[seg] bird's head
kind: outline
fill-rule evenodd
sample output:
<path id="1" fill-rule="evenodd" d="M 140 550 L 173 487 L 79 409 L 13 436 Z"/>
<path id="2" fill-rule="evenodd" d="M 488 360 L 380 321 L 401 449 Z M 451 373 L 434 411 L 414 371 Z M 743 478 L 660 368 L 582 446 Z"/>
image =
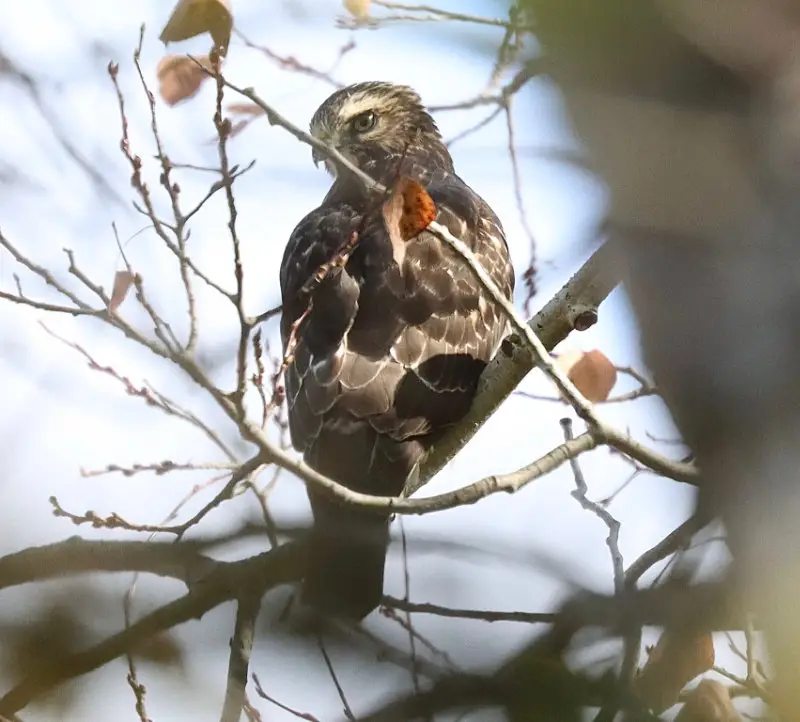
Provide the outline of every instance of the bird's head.
<path id="1" fill-rule="evenodd" d="M 335 148 L 361 169 L 374 176 L 385 169 L 385 162 L 411 151 L 430 149 L 438 157 L 450 159 L 435 122 L 422 103 L 418 94 L 411 87 L 382 82 L 364 82 L 348 86 L 335 92 L 317 109 L 310 123 L 311 135 Z M 312 156 L 316 164 L 323 159 L 329 172 L 337 176 L 336 165 L 324 157 L 324 153 L 314 149 Z"/>

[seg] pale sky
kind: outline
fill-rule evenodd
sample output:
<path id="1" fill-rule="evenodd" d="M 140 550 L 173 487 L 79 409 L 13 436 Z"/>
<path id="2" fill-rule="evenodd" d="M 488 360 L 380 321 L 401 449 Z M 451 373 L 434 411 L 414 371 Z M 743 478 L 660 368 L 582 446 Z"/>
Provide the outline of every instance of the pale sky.
<path id="1" fill-rule="evenodd" d="M 140 386 L 145 380 L 202 416 L 231 441 L 232 428 L 191 383 L 99 321 L 58 317 L 0 303 L 0 361 L 4 402 L 0 416 L 2 553 L 76 534 L 122 539 L 127 535 L 76 527 L 52 516 L 48 498 L 54 494 L 70 512 L 118 513 L 131 521 L 157 523 L 208 472 L 83 478 L 79 469 L 162 461 L 222 461 L 221 453 L 199 432 L 128 397 L 115 379 L 89 370 L 80 355 L 47 334 L 37 322 L 85 348 L 100 364 L 112 366 Z M 147 109 L 131 60 L 141 21 L 148 23 L 141 64 L 154 90 L 156 66 L 164 51 L 156 38 L 171 9 L 171 2 L 101 3 L 30 0 L 4 8 L 0 47 L 23 69 L 42 81 L 46 104 L 74 144 L 127 201 L 132 197 L 128 167 L 119 151 L 120 127 L 115 95 L 104 66 L 118 60 L 134 150 L 144 158 L 152 188 L 158 188 Z M 471 507 L 404 520 L 409 539 L 445 539 L 513 556 L 515 561 L 427 554 L 411 557 L 411 599 L 450 606 L 547 612 L 566 590 L 563 583 L 536 569 L 531 560 L 538 551 L 558 560 L 567 574 L 596 589 L 611 590 L 612 578 L 604 525 L 570 498 L 575 483 L 567 466 L 513 496 L 497 495 Z M 0 83 L 0 157 L 25 175 L 0 195 L 0 223 L 6 235 L 38 261 L 66 278 L 65 246 L 74 250 L 81 270 L 108 288 L 121 263 L 110 225 L 116 222 L 130 262 L 143 277 L 147 293 L 180 333 L 186 318 L 180 284 L 172 259 L 138 213 L 102 197 L 64 153 L 23 89 L 7 81 Z M 329 69 L 344 44 L 353 39 L 357 47 L 344 56 L 334 75 L 343 83 L 379 79 L 413 85 L 430 105 L 458 102 L 480 93 L 489 75 L 501 29 L 480 30 L 444 24 L 402 23 L 356 33 L 336 28 L 339 0 L 263 3 L 256 0 L 232 0 L 237 24 L 250 39 L 316 68 Z M 603 203 L 603 188 L 584 173 L 537 156 L 537 149 L 574 146 L 553 86 L 534 81 L 515 100 L 515 121 L 527 215 L 538 244 L 540 290 L 533 307 L 540 308 L 590 252 Z M 291 229 L 323 196 L 331 180 L 311 163 L 310 149 L 260 120 L 231 143 L 232 161 L 258 163 L 236 186 L 249 308 L 254 314 L 276 303 L 278 264 Z M 184 677 L 142 664 L 150 716 L 156 721 L 217 720 L 223 697 L 233 610 L 230 604 L 179 630 L 188 662 Z M 456 459 L 422 493 L 436 493 L 527 464 L 563 441 L 558 421 L 567 411 L 560 405 L 512 397 Z M 340 715 L 338 698 L 319 655 L 286 645 L 274 620 L 288 593 L 281 589 L 266 600 L 251 665 L 271 695 L 326 722 Z M 458 173 L 492 205 L 504 223 L 518 272 L 528 264 L 528 245 L 515 203 L 503 116 L 452 148 Z M 614 502 L 609 510 L 622 522 L 621 549 L 627 565 L 686 518 L 693 498 L 689 487 L 642 474 Z M 303 128 L 332 88 L 323 82 L 283 70 L 234 39 L 225 73 L 234 84 L 255 87 L 262 97 Z M 538 631 L 522 625 L 466 622 L 419 616 L 414 624 L 468 669 L 491 666 Z M 173 161 L 214 166 L 213 91 L 209 84 L 194 100 L 174 108 L 157 103 L 163 140 Z M 621 290 L 603 303 L 598 326 L 569 340 L 571 346 L 602 349 L 615 363 L 640 367 L 635 326 Z M 86 691 L 68 719 L 90 722 L 136 718 L 122 661 L 87 677 Z M 196 262 L 229 288 L 233 280 L 226 210 L 221 193 L 192 227 L 191 251 Z M 411 689 L 408 672 L 374 661 L 367 672 L 341 660 L 342 682 L 357 715 L 391 692 Z M 224 362 L 215 373 L 228 386 L 233 366 L 226 361 L 237 326 L 232 310 L 199 288 L 201 352 Z M 603 407 L 601 417 L 643 438 L 676 436 L 662 405 L 652 399 Z M 629 467 L 600 449 L 580 459 L 594 500 L 605 497 L 625 479 Z M 300 483 L 286 476 L 271 496 L 273 513 L 287 522 L 307 519 L 307 504 Z M 209 516 L 202 529 L 207 533 L 259 518 L 255 500 L 246 494 Z M 141 579 L 136 600 L 139 614 L 183 591 L 176 583 Z M 36 613 L 41 587 L 4 591 L 2 617 Z M 484 108 L 436 115 L 444 136 L 450 138 L 489 112 Z M 179 177 L 187 205 L 207 191 L 209 174 L 185 173 Z M 386 592 L 401 597 L 404 583 L 397 544 L 387 570 Z M 504 11 L 499 3 L 453 1 L 436 5 L 497 17 Z M 392 623 L 373 614 L 365 623 L 403 646 L 407 637 Z M 115 597 L 102 605 L 103 629 L 122 626 L 122 607 Z M 14 290 L 15 263 L 0 253 L 0 289 Z M 266 721 L 292 718 L 251 694 Z M 534 393 L 552 393 L 536 371 L 522 385 Z M 206 39 L 171 47 L 170 52 L 205 52 Z M 26 294 L 49 299 L 48 292 L 22 274 Z M 120 310 L 128 319 L 144 320 L 132 297 Z M 184 509 L 188 516 L 215 492 L 209 489 Z M 50 720 L 47 710 L 25 710 L 24 720 Z M 121 595 L 131 578 L 121 574 L 111 586 Z M 277 347 L 275 322 L 267 328 Z"/>

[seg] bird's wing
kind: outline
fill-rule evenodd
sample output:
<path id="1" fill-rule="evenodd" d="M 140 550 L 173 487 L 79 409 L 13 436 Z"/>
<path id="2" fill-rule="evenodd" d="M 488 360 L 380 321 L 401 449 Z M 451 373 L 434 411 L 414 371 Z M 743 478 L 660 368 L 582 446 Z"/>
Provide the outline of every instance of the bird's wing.
<path id="1" fill-rule="evenodd" d="M 507 326 L 501 312 L 464 261 L 428 231 L 407 242 L 401 267 L 396 263 L 380 207 L 363 215 L 346 205 L 316 209 L 297 226 L 287 247 L 280 275 L 284 302 L 282 329 L 284 347 L 292 343 L 292 325 L 313 305 L 294 334 L 294 360 L 286 372 L 286 388 L 292 441 L 297 449 L 308 452 L 324 430 L 336 436 L 360 433 L 365 422 L 380 435 L 399 443 L 432 434 L 461 418 L 468 410 L 481 371 L 494 354 Z M 469 246 L 505 296 L 511 297 L 514 279 L 501 225 L 489 207 L 454 174 L 432 179 L 427 189 L 437 207 L 437 220 Z M 360 236 L 357 245 L 344 268 L 336 268 L 306 296 L 299 292 L 322 264 L 328 261 L 355 231 Z M 343 446 L 341 456 L 349 455 Z"/>
<path id="2" fill-rule="evenodd" d="M 463 259 L 430 232 L 424 232 L 407 243 L 402 268 L 404 325 L 393 344 L 389 355 L 407 371 L 395 393 L 394 412 L 399 418 L 423 417 L 434 432 L 460 419 L 469 409 L 480 373 L 495 353 L 506 331 L 506 321 L 503 313 Z M 487 204 L 454 174 L 433 177 L 427 189 L 437 208 L 437 221 L 468 246 L 479 264 L 487 271 L 497 287 L 507 299 L 513 295 L 514 277 L 502 226 Z M 350 336 L 358 330 L 355 324 Z"/>

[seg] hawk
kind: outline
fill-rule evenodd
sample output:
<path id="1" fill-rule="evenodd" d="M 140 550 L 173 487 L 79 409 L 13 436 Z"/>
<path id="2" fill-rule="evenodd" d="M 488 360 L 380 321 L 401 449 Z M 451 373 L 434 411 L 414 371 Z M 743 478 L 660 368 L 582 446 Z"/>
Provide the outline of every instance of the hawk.
<path id="1" fill-rule="evenodd" d="M 284 348 L 293 357 L 284 374 L 291 440 L 310 467 L 358 493 L 399 496 L 414 466 L 437 439 L 469 410 L 480 375 L 506 333 L 507 319 L 461 258 L 428 230 L 401 242 L 389 231 L 383 210 L 385 195 L 369 189 L 353 174 L 324 159 L 335 181 L 320 205 L 297 224 L 286 246 L 280 272 L 282 299 L 281 333 Z M 515 279 L 501 222 L 487 204 L 455 173 L 452 159 L 432 117 L 411 88 L 384 82 L 363 82 L 335 91 L 316 111 L 310 123 L 310 134 L 334 147 L 376 181 L 391 189 L 402 177 L 423 186 L 436 206 L 436 220 L 469 247 L 507 299 L 512 297 Z M 389 541 L 389 516 L 338 504 L 307 488 L 314 520 L 301 599 L 319 612 L 359 620 L 378 606 L 383 592 L 384 565 Z M 319 270 L 350 242 L 353 247 L 345 263 L 333 264 L 320 282 Z M 314 149 L 313 158 L 317 165 L 324 156 Z"/>

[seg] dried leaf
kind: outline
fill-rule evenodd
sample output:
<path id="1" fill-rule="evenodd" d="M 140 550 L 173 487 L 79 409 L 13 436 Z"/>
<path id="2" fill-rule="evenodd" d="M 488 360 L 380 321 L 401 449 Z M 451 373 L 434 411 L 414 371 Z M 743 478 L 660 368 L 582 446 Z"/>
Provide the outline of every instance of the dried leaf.
<path id="1" fill-rule="evenodd" d="M 221 47 L 224 55 L 227 51 L 233 25 L 233 19 L 229 0 L 179 0 L 161 34 L 159 39 L 164 43 L 175 42 L 191 38 L 204 33 L 209 33 L 213 39 L 215 47 Z"/>
<path id="2" fill-rule="evenodd" d="M 570 348 L 567 350 L 559 353 L 555 359 L 555 364 L 563 373 L 568 375 L 572 367 L 583 357 L 585 353 L 582 349 L 576 348 Z"/>
<path id="3" fill-rule="evenodd" d="M 343 4 L 345 9 L 353 15 L 357 20 L 363 20 L 368 19 L 371 0 L 344 0 Z"/>
<path id="4" fill-rule="evenodd" d="M 607 399 L 617 380 L 617 372 L 613 363 L 599 350 L 585 352 L 578 350 L 571 350 L 559 356 L 555 363 L 568 377 L 588 400 L 594 403 Z"/>
<path id="5" fill-rule="evenodd" d="M 436 206 L 424 188 L 413 180 L 402 178 L 396 183 L 389 198 L 383 206 L 383 216 L 393 249 L 393 255 L 397 265 L 402 268 L 405 255 L 405 243 L 417 236 L 436 218 Z"/>
<path id="6" fill-rule="evenodd" d="M 741 718 L 733 706 L 728 690 L 723 684 L 714 680 L 702 680 L 698 686 L 688 694 L 685 704 L 675 719 L 675 722 L 741 722 Z"/>
<path id="7" fill-rule="evenodd" d="M 208 56 L 197 57 L 197 62 L 186 56 L 178 56 L 170 55 L 163 58 L 159 63 L 157 69 L 157 76 L 160 84 L 159 92 L 163 100 L 171 106 L 194 96 L 198 91 L 204 81 L 210 77 L 203 69 L 211 70 L 212 66 Z"/>
<path id="8" fill-rule="evenodd" d="M 708 632 L 689 634 L 672 632 L 668 630 L 663 633 L 657 644 L 649 653 L 648 660 L 634 682 L 634 691 L 652 710 L 658 714 L 675 704 L 684 686 L 714 665 L 715 655 L 712 636 Z"/>
<path id="9" fill-rule="evenodd" d="M 427 191 L 418 183 L 412 180 L 404 180 L 395 191 L 402 194 L 402 212 L 399 223 L 401 237 L 405 240 L 409 240 L 415 237 L 425 229 L 436 217 L 436 206 Z"/>
<path id="10" fill-rule="evenodd" d="M 107 309 L 109 313 L 115 313 L 125 299 L 130 288 L 134 280 L 134 275 L 130 272 L 126 270 L 124 271 L 118 271 L 115 275 L 112 292 Z"/>

